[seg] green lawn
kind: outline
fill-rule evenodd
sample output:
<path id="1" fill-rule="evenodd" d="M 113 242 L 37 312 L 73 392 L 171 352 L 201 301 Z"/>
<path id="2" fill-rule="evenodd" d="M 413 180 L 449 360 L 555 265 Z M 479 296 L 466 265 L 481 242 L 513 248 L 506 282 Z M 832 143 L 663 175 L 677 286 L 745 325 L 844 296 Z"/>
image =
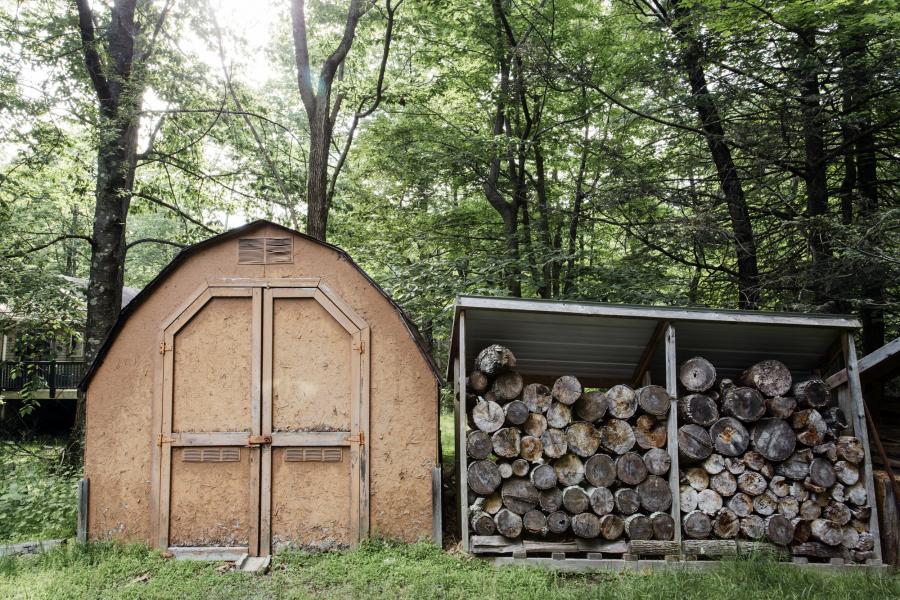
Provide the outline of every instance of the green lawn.
<path id="1" fill-rule="evenodd" d="M 160 553 L 141 546 L 98 544 L 57 548 L 43 555 L 0 559 L 0 598 L 193 598 L 204 599 L 233 598 L 477 598 L 552 599 L 577 598 L 641 599 L 646 598 L 712 598 L 717 600 L 801 598 L 815 599 L 900 598 L 900 576 L 822 574 L 758 560 L 726 562 L 714 571 L 702 573 L 681 572 L 568 574 L 525 567 L 495 568 L 483 562 L 446 553 L 428 544 L 405 545 L 371 541 L 353 552 L 318 554 L 292 553 L 275 556 L 271 574 L 262 576 L 230 572 L 225 563 L 198 563 L 162 559 Z"/>

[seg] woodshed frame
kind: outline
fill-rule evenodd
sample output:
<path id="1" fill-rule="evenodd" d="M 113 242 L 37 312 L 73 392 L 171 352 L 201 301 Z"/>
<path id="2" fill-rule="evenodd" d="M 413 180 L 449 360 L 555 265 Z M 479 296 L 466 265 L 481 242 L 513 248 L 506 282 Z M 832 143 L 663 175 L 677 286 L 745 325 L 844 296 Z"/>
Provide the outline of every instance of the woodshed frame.
<path id="1" fill-rule="evenodd" d="M 765 347 L 776 335 L 794 341 L 792 370 L 813 372 L 825 379 L 832 364 L 840 357 L 846 368 L 846 377 L 835 390 L 840 405 L 850 422 L 848 429 L 860 439 L 865 450 L 864 477 L 871 512 L 869 526 L 875 540 L 874 557 L 864 565 L 844 565 L 845 570 L 881 566 L 882 558 L 872 465 L 854 336 L 861 323 L 849 316 L 603 304 L 599 303 L 461 296 L 456 301 L 447 378 L 453 381 L 460 534 L 464 550 L 472 553 L 469 526 L 466 441 L 466 379 L 471 360 L 483 344 L 496 343 L 510 346 L 515 354 L 517 340 L 527 351 L 526 360 L 519 360 L 519 370 L 527 379 L 540 380 L 541 376 L 574 374 L 588 386 L 606 387 L 614 383 L 649 384 L 652 371 L 654 382 L 665 387 L 673 399 L 667 425 L 667 449 L 672 460 L 668 479 L 673 499 L 671 513 L 675 521 L 675 542 L 681 542 L 682 523 L 679 498 L 679 469 L 677 439 L 677 361 L 703 354 L 705 345 L 724 356 L 730 355 L 717 336 L 702 332 L 693 336 L 691 342 L 680 347 L 676 333 L 712 327 L 733 337 L 729 341 L 739 348 L 732 363 L 755 352 L 761 360 L 779 352 Z M 637 331 L 631 338 L 633 362 L 615 365 L 622 372 L 613 379 L 605 376 L 602 363 L 590 365 L 575 358 L 552 360 L 549 366 L 533 356 L 542 343 L 550 343 L 555 351 L 573 342 L 560 331 L 564 325 L 573 329 L 591 327 L 593 322 L 614 323 L 622 329 Z M 637 564 L 629 560 L 604 558 L 595 551 L 585 559 L 566 558 L 562 552 L 554 552 L 552 558 L 528 558 L 522 549 L 509 556 L 491 557 L 494 562 L 504 564 L 525 562 L 568 569 L 591 568 L 623 568 Z M 542 340 L 520 332 L 523 318 L 538 329 L 545 323 L 550 337 Z M 666 560 L 642 560 L 639 565 L 652 568 L 669 566 Z M 684 561 L 679 565 L 701 569 L 715 563 Z M 482 332 L 478 343 L 472 324 L 476 317 Z M 813 568 L 832 567 L 815 563 L 804 565 Z M 606 350 L 619 350 L 613 342 Z M 690 352 L 690 356 L 678 356 L 679 351 Z"/>
<path id="2" fill-rule="evenodd" d="M 156 531 L 156 545 L 185 557 L 238 556 L 246 552 L 253 556 L 271 554 L 272 448 L 290 446 L 349 446 L 351 495 L 350 532 L 353 547 L 369 534 L 369 463 L 367 446 L 369 437 L 370 391 L 370 327 L 347 303 L 318 278 L 279 278 L 210 278 L 161 324 L 160 358 L 156 366 L 161 387 L 154 396 L 154 429 L 157 433 L 152 453 L 151 504 L 151 530 Z M 351 388 L 351 432 L 272 432 L 273 307 L 275 298 L 307 298 L 315 300 L 352 338 L 351 380 L 359 383 Z M 174 372 L 175 335 L 214 298 L 250 298 L 252 315 L 251 338 L 251 432 L 173 432 Z M 250 503 L 249 547 L 169 548 L 170 520 L 172 448 L 200 446 L 227 446 L 248 447 L 250 455 L 249 497 Z"/>

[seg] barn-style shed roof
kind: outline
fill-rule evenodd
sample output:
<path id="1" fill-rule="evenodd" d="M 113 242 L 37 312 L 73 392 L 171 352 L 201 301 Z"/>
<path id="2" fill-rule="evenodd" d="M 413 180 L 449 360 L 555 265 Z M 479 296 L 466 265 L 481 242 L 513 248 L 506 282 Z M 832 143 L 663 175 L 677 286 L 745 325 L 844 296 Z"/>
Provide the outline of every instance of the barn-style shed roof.
<path id="1" fill-rule="evenodd" d="M 436 379 L 441 382 L 440 371 L 427 349 L 425 341 L 414 322 L 398 304 L 352 259 L 348 253 L 339 247 L 316 239 L 303 233 L 276 223 L 260 219 L 211 237 L 203 241 L 181 250 L 165 268 L 124 307 L 100 348 L 96 356 L 79 384 L 79 389 L 84 392 L 127 320 L 179 266 L 201 251 L 212 246 L 238 237 L 264 226 L 274 227 L 313 243 L 326 247 L 337 253 L 354 268 L 392 305 L 429 366 Z"/>
<path id="2" fill-rule="evenodd" d="M 660 340 L 667 324 L 672 324 L 676 331 L 678 363 L 699 354 L 711 361 L 723 377 L 735 376 L 757 361 L 769 358 L 781 359 L 799 377 L 829 362 L 829 349 L 839 346 L 841 332 L 861 327 L 858 320 L 849 316 L 837 315 L 632 305 L 463 295 L 457 298 L 450 356 L 457 356 L 460 333 L 460 314 L 465 311 L 465 367 L 469 366 L 482 348 L 494 343 L 508 346 L 517 357 L 518 370 L 533 376 L 554 377 L 569 373 L 597 386 L 632 381 L 636 374 L 636 367 Z M 665 364 L 663 351 L 655 351 L 647 364 L 653 380 L 664 381 Z M 452 358 L 448 370 L 448 379 L 452 378 Z"/>

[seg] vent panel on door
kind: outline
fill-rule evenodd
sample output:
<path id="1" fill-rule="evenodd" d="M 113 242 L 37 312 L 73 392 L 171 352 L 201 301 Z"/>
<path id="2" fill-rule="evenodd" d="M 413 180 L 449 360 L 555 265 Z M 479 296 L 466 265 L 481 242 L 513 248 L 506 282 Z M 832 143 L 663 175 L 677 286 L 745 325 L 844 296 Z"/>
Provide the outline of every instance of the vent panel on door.
<path id="1" fill-rule="evenodd" d="M 240 462 L 240 449 L 232 447 L 218 448 L 202 447 L 185 447 L 182 453 L 182 462 Z"/>
<path id="2" fill-rule="evenodd" d="M 285 264 L 293 262 L 293 237 L 270 237 L 268 238 L 240 238 L 238 244 L 238 264 Z"/>
<path id="3" fill-rule="evenodd" d="M 342 448 L 338 447 L 293 447 L 286 449 L 284 456 L 284 462 L 342 462 Z"/>

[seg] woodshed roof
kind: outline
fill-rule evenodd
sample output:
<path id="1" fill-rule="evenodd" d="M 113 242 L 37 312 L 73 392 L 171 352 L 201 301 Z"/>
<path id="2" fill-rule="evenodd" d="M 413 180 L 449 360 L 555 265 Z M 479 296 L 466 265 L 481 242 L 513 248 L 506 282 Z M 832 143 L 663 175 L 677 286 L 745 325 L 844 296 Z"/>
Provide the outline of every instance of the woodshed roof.
<path id="1" fill-rule="evenodd" d="M 414 322 L 398 304 L 340 247 L 318 240 L 310 236 L 279 224 L 260 219 L 214 236 L 181 250 L 165 268 L 124 307 L 79 384 L 78 389 L 85 390 L 129 317 L 150 297 L 155 289 L 161 285 L 174 270 L 197 253 L 209 247 L 242 235 L 261 226 L 271 226 L 333 250 L 337 253 L 353 267 L 393 306 L 432 372 L 436 380 L 441 383 L 440 371 L 427 349 L 425 341 Z"/>

